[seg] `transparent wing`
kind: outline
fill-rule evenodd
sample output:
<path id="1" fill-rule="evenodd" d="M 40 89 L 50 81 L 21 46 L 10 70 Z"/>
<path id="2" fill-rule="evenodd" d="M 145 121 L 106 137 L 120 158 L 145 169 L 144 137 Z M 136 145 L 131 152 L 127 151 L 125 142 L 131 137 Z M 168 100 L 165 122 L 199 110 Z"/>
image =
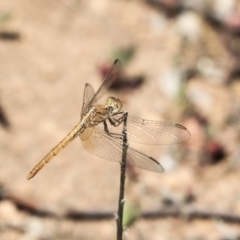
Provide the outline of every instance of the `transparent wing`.
<path id="1" fill-rule="evenodd" d="M 119 139 L 111 137 L 106 134 L 103 129 L 103 124 L 98 124 L 100 125 L 95 126 L 93 131 L 89 130 L 89 132 L 81 134 L 80 139 L 81 137 L 83 147 L 89 152 L 102 158 L 120 163 L 122 158 L 122 141 Z M 160 173 L 164 171 L 163 167 L 158 162 L 158 161 L 132 148 L 128 147 L 127 154 L 127 163 L 140 168 L 151 171 Z"/>
<path id="2" fill-rule="evenodd" d="M 95 92 L 93 88 L 90 84 L 86 83 L 85 86 L 83 98 L 83 101 L 81 114 L 81 116 L 83 112 L 86 107 L 90 102 L 93 98 Z"/>
<path id="3" fill-rule="evenodd" d="M 129 141 L 135 142 L 143 144 L 175 144 L 184 142 L 189 140 L 191 136 L 190 132 L 183 126 L 179 124 L 157 121 L 146 120 L 128 115 L 127 122 L 127 136 Z M 112 126 L 109 122 L 108 125 L 109 132 L 117 134 L 121 134 L 122 130 L 122 123 L 118 127 Z"/>
<path id="4" fill-rule="evenodd" d="M 87 141 L 88 139 L 91 135 L 95 129 L 96 128 L 90 127 L 92 128 L 86 128 L 83 133 L 80 134 L 80 137 L 81 141 Z"/>
<path id="5" fill-rule="evenodd" d="M 115 60 L 115 61 L 111 68 L 107 74 L 101 86 L 100 87 L 89 102 L 87 103 L 89 104 L 85 104 L 85 108 L 84 106 L 83 111 L 95 103 L 105 94 L 108 89 L 116 79 L 118 75 L 120 69 L 120 65 L 121 65 L 119 60 Z M 86 88 L 85 89 L 86 91 Z"/>

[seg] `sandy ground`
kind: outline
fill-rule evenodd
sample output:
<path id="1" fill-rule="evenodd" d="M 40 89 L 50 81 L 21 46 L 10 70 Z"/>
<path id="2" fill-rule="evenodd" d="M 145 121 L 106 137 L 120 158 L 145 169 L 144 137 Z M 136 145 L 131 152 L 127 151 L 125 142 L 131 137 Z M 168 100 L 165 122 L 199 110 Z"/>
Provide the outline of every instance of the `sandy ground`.
<path id="1" fill-rule="evenodd" d="M 7 191 L 35 203 L 43 208 L 62 213 L 70 209 L 89 211 L 116 211 L 117 205 L 120 169 L 118 164 L 101 159 L 86 152 L 77 139 L 65 149 L 31 181 L 25 180 L 32 167 L 74 127 L 79 120 L 84 86 L 87 81 L 97 89 L 102 82 L 97 68 L 101 63 L 112 62 L 112 53 L 114 49 L 133 45 L 137 49 L 134 58 L 124 71 L 131 77 L 142 73 L 147 79 L 140 89 L 110 93 L 122 99 L 125 108 L 131 115 L 147 119 L 170 121 L 178 122 L 187 126 L 192 134 L 192 142 L 179 146 L 136 146 L 142 151 L 151 155 L 159 160 L 165 160 L 161 163 L 167 170 L 164 174 L 160 174 L 134 169 L 138 176 L 137 182 L 127 178 L 126 197 L 131 204 L 139 204 L 143 210 L 157 210 L 161 208 L 164 196 L 171 196 L 179 206 L 183 205 L 185 194 L 194 193 L 195 199 L 191 206 L 196 206 L 204 209 L 233 214 L 240 214 L 240 191 L 238 182 L 239 168 L 227 172 L 235 149 L 229 139 L 237 139 L 236 133 L 230 129 L 221 134 L 221 128 L 230 104 L 231 93 L 222 85 L 212 85 L 197 79 L 189 84 L 189 89 L 200 89 L 213 97 L 209 108 L 198 107 L 216 127 L 218 139 L 227 146 L 228 154 L 227 160 L 216 165 L 204 168 L 199 167 L 195 154 L 189 154 L 189 149 L 196 148 L 198 141 L 198 132 L 187 117 L 178 113 L 178 103 L 164 96 L 160 81 L 161 77 L 170 68 L 180 44 L 174 21 L 162 19 L 159 13 L 138 1 L 112 1 L 108 0 L 96 1 L 30 1 L 23 0 L 13 1 L 1 0 L 0 11 L 10 14 L 10 20 L 0 23 L 0 30 L 17 31 L 20 35 L 20 41 L 0 41 L 0 102 L 10 122 L 10 130 L 0 127 L 0 181 Z M 115 239 L 116 231 L 115 221 L 75 222 L 63 220 L 44 219 L 32 216 L 20 211 L 9 201 L 2 201 L 0 205 L 0 239 Z M 239 225 L 229 224 L 216 220 L 200 220 L 188 221 L 183 219 L 168 218 L 157 220 L 138 220 L 128 231 L 128 239 L 222 239 L 226 236 L 237 236 L 240 232 Z M 24 233 L 3 228 L 7 224 L 24 227 Z M 175 156 L 168 161 L 169 156 Z"/>

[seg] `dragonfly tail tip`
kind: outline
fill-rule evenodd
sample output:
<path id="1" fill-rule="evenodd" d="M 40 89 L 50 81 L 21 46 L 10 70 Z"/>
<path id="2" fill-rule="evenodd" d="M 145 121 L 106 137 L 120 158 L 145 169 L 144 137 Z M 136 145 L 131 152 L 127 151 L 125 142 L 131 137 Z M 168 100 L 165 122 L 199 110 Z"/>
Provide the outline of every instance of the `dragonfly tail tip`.
<path id="1" fill-rule="evenodd" d="M 27 180 L 29 180 L 34 177 L 30 174 L 29 174 L 27 178 Z"/>

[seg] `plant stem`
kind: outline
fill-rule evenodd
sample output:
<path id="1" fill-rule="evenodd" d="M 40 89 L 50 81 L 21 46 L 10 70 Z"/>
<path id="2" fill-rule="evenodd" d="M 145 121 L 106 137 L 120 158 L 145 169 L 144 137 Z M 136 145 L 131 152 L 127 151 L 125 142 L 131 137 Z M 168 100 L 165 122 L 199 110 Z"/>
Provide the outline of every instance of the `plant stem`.
<path id="1" fill-rule="evenodd" d="M 125 180 L 126 176 L 125 175 L 126 166 L 127 152 L 128 147 L 127 136 L 127 119 L 128 113 L 126 112 L 124 112 L 123 125 L 123 129 L 122 134 L 123 138 L 122 157 L 121 165 L 120 184 L 119 198 L 118 205 L 118 209 L 117 228 L 117 240 L 122 240 L 123 228 L 123 218 L 124 200 L 124 196 Z"/>

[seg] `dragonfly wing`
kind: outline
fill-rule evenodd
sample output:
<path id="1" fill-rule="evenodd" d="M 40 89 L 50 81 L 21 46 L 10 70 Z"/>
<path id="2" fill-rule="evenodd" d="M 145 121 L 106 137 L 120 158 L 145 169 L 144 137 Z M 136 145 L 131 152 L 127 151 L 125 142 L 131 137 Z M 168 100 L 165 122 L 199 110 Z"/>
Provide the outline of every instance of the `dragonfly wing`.
<path id="1" fill-rule="evenodd" d="M 100 87 L 89 102 L 90 103 L 86 104 L 84 110 L 90 106 L 91 106 L 95 103 L 105 94 L 108 89 L 116 79 L 119 73 L 120 67 L 121 65 L 119 60 L 115 60 L 115 61 L 111 68 L 107 74 L 101 86 Z"/>
<path id="2" fill-rule="evenodd" d="M 127 136 L 129 141 L 135 142 L 143 144 L 175 144 L 184 142 L 189 140 L 191 136 L 190 132 L 183 126 L 179 124 L 158 121 L 146 120 L 128 115 L 127 124 L 127 131 L 128 135 Z M 122 128 L 122 124 L 116 127 L 109 123 L 109 132 L 117 134 L 121 134 Z"/>
<path id="3" fill-rule="evenodd" d="M 93 126 L 92 128 L 87 128 L 83 131 L 84 132 L 80 134 L 80 137 L 81 141 L 87 141 L 93 132 L 94 130 Z"/>
<path id="4" fill-rule="evenodd" d="M 95 92 L 93 88 L 90 84 L 86 83 L 85 86 L 83 98 L 83 101 L 81 115 L 82 115 L 84 110 L 88 105 L 93 98 Z"/>
<path id="5" fill-rule="evenodd" d="M 96 126 L 95 125 L 94 130 L 86 140 L 82 142 L 83 147 L 89 152 L 102 158 L 120 163 L 122 158 L 122 140 L 108 136 L 104 131 L 102 127 L 99 126 L 103 124 L 100 124 Z M 146 170 L 160 173 L 164 171 L 163 168 L 158 161 L 132 148 L 128 147 L 127 152 L 127 163 L 132 165 Z"/>

